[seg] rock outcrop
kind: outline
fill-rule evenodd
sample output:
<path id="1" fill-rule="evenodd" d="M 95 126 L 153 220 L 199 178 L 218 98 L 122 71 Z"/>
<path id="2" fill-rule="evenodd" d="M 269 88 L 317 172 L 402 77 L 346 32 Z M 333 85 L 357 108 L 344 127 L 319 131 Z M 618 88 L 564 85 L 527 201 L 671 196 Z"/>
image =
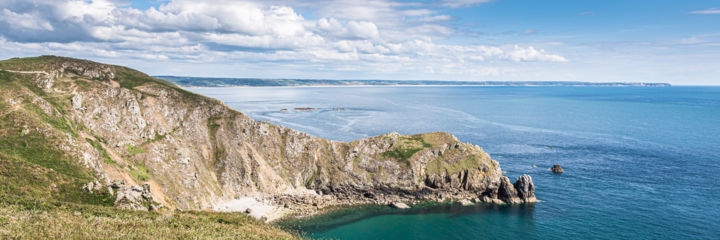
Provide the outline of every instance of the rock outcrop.
<path id="1" fill-rule="evenodd" d="M 170 209 L 210 209 L 218 203 L 242 197 L 251 197 L 263 202 L 272 202 L 276 208 L 293 212 L 311 212 L 329 206 L 355 204 L 386 204 L 404 202 L 474 199 L 495 203 L 526 203 L 535 201 L 533 179 L 524 175 L 513 184 L 503 175 L 499 164 L 478 146 L 461 142 L 451 134 L 439 132 L 407 136 L 393 133 L 347 142 L 331 141 L 265 122 L 256 121 L 216 100 L 187 92 L 173 85 L 130 69 L 67 58 L 49 57 L 39 70 L 48 72 L 54 84 L 43 93 L 68 102 L 49 104 L 33 91 L 22 92 L 26 97 L 34 99 L 50 112 L 55 112 L 75 128 L 63 148 L 88 168 L 95 171 L 99 182 L 85 187 L 92 192 L 98 185 L 111 186 L 116 195 L 118 207 L 133 209 L 154 209 L 162 204 Z M 124 180 L 128 185 L 119 184 L 117 180 Z M 43 76 L 36 81 L 48 81 Z M 13 99 L 2 99 L 10 104 Z"/>
<path id="2" fill-rule="evenodd" d="M 534 193 L 535 191 L 534 183 L 533 182 L 531 176 L 527 175 L 521 175 L 516 181 L 513 185 L 517 191 L 518 195 L 519 198 L 523 200 L 523 202 L 536 202 L 537 200 Z"/>
<path id="3" fill-rule="evenodd" d="M 552 168 L 550 168 L 551 171 L 555 173 L 563 173 L 564 171 L 562 167 L 558 164 L 554 164 Z"/>

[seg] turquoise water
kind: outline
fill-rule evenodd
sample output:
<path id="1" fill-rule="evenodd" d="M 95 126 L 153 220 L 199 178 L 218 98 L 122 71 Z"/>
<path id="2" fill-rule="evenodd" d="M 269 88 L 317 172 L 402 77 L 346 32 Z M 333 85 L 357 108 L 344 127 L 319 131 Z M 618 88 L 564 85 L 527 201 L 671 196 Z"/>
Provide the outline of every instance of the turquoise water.
<path id="1" fill-rule="evenodd" d="M 304 87 L 300 88 L 212 88 L 191 90 L 218 99 L 258 120 L 267 120 L 325 138 L 345 141 L 396 131 L 403 134 L 442 131 L 453 133 L 462 141 L 480 145 L 498 161 L 511 179 L 526 173 L 532 175 L 537 188 L 536 196 L 543 201 L 532 206 L 499 207 L 482 205 L 471 207 L 444 205 L 401 211 L 376 206 L 341 212 L 315 220 L 309 220 L 297 227 L 311 237 L 349 239 L 495 239 L 502 238 L 547 239 L 567 238 L 582 239 L 720 239 L 720 88 L 709 87 L 630 88 L 514 87 Z M 557 162 L 565 168 L 565 173 L 556 176 L 547 169 Z M 310 112 L 278 111 L 283 108 L 316 107 L 317 111 Z M 345 108 L 337 112 L 332 108 Z"/>

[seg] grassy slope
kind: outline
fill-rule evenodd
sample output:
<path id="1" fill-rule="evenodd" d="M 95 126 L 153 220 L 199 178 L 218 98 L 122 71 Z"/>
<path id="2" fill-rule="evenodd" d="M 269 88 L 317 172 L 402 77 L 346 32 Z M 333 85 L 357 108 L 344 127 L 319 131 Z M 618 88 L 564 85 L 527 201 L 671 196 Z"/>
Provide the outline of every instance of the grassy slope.
<path id="1" fill-rule="evenodd" d="M 83 127 L 62 116 L 64 110 L 70 103 L 68 98 L 46 93 L 33 85 L 33 75 L 0 71 L 0 95 L 4 96 L 0 104 L 0 238 L 28 238 L 33 239 L 76 238 L 254 238 L 262 239 L 294 238 L 293 235 L 266 224 L 252 220 L 244 214 L 230 213 L 187 212 L 180 213 L 170 212 L 153 213 L 123 210 L 112 208 L 114 197 L 103 191 L 90 194 L 81 190 L 82 184 L 92 181 L 94 173 L 78 164 L 78 160 L 69 155 L 59 147 L 68 136 L 76 140 L 83 141 L 77 134 Z M 0 69 L 30 71 L 49 71 L 66 61 L 91 65 L 100 65 L 89 61 L 48 56 L 43 57 L 14 59 L 0 61 Z M 176 87 L 164 81 L 155 79 L 136 71 L 122 67 L 111 66 L 116 73 L 116 80 L 123 87 L 132 89 L 143 84 L 152 83 Z M 45 103 L 51 109 L 50 114 L 39 105 Z M 8 105 L 8 100 L 21 103 L 15 107 Z M 188 93 L 189 98 L 201 97 Z M 106 79 L 94 79 L 94 81 L 106 81 Z"/>
<path id="2" fill-rule="evenodd" d="M 47 239 L 292 239 L 297 237 L 273 226 L 262 223 L 242 213 L 224 213 L 191 211 L 187 212 L 151 212 L 124 210 L 109 207 L 54 201 L 43 201 L 0 195 L 0 238 Z"/>

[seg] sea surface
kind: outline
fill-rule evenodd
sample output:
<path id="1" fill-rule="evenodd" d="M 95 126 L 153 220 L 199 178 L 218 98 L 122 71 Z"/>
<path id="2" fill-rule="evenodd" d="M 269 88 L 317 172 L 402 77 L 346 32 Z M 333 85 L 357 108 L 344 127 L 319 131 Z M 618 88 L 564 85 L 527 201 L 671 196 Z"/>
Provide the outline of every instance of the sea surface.
<path id="1" fill-rule="evenodd" d="M 449 204 L 429 206 L 407 210 L 395 210 L 382 206 L 365 206 L 295 223 L 294 227 L 315 238 L 352 239 L 720 239 L 720 87 L 609 88 L 597 87 L 332 87 L 202 88 L 189 90 L 224 101 L 228 105 L 258 120 L 265 120 L 329 139 L 347 141 L 394 131 L 404 134 L 444 131 L 454 134 L 462 141 L 482 146 L 500 164 L 512 181 L 522 174 L 531 174 L 536 186 L 536 197 L 543 201 L 531 206 L 501 206 L 481 205 L 470 207 Z M 548 170 L 553 164 L 561 164 L 566 171 L 562 174 L 554 174 Z M 313 107 L 317 111 L 291 111 L 297 107 Z"/>

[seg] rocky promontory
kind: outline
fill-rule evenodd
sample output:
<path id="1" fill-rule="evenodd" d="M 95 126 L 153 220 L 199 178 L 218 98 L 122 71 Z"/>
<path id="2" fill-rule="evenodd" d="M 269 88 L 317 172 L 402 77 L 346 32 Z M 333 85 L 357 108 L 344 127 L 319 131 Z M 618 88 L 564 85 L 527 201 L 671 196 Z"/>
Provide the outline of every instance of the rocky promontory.
<path id="1" fill-rule="evenodd" d="M 188 92 L 169 83 L 127 68 L 68 58 L 47 56 L 25 60 L 20 64 L 12 61 L 0 62 L 0 72 L 31 81 L 29 85 L 19 88 L 2 88 L 2 113 L 6 115 L 11 111 L 38 110 L 48 117 L 47 123 L 17 117 L 12 124 L 22 130 L 6 134 L 38 134 L 58 140 L 52 145 L 94 173 L 93 183 L 88 190 L 107 189 L 115 194 L 117 206 L 134 209 L 155 209 L 160 207 L 185 210 L 222 208 L 227 211 L 247 211 L 249 202 L 258 207 L 250 212 L 271 219 L 291 213 L 309 213 L 338 205 L 407 203 L 450 200 L 515 204 L 536 202 L 532 177 L 523 175 L 513 183 L 503 173 L 499 164 L 478 146 L 462 142 L 451 134 L 441 132 L 410 135 L 391 133 L 349 142 L 331 141 L 266 122 L 256 121 L 216 100 Z M 126 184 L 112 186 L 117 180 Z"/>

